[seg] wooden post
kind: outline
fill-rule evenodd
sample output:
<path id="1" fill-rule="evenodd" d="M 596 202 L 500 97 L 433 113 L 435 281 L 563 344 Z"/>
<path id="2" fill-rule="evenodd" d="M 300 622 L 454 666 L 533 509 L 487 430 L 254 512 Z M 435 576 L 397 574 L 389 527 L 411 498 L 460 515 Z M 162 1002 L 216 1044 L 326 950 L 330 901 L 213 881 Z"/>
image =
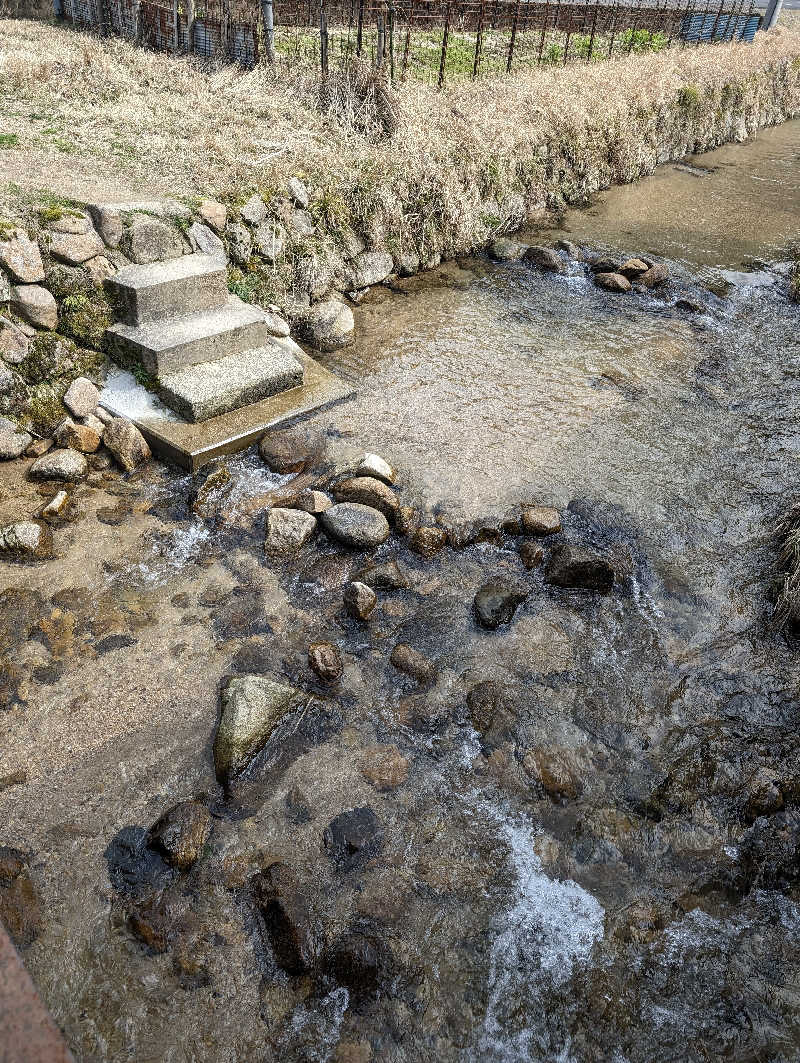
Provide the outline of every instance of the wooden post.
<path id="1" fill-rule="evenodd" d="M 363 30 L 364 0 L 359 0 L 357 33 L 356 54 L 360 57 L 362 53 Z"/>
<path id="2" fill-rule="evenodd" d="M 321 70 L 323 75 L 327 77 L 329 69 L 328 64 L 328 36 L 327 15 L 322 4 L 320 5 L 320 48 Z"/>
<path id="3" fill-rule="evenodd" d="M 473 68 L 473 78 L 477 77 L 480 61 L 482 49 L 483 33 L 485 10 L 485 0 L 480 0 L 479 17 L 476 35 L 475 50 Z"/>
<path id="4" fill-rule="evenodd" d="M 449 41 L 450 15 L 450 0 L 448 0 L 446 7 L 445 22 L 442 45 L 440 63 L 438 86 L 440 90 L 443 85 L 445 77 L 445 71 L 447 50 Z"/>
<path id="5" fill-rule="evenodd" d="M 409 12 L 404 49 L 402 68 L 402 79 L 405 80 L 409 58 L 410 44 L 414 11 L 414 0 L 409 0 Z"/>
<path id="6" fill-rule="evenodd" d="M 588 51 L 587 63 L 591 62 L 593 51 L 595 37 L 598 17 L 598 11 L 599 5 L 598 0 L 596 0 L 595 4 Z"/>
<path id="7" fill-rule="evenodd" d="M 516 0 L 512 24 L 506 69 L 507 74 L 511 73 L 513 57 L 517 28 L 520 4 L 520 0 Z"/>
<path id="8" fill-rule="evenodd" d="M 375 65 L 378 70 L 382 69 L 384 60 L 384 49 L 385 45 L 384 34 L 384 21 L 383 16 L 378 16 L 377 21 L 377 37 L 376 50 Z"/>

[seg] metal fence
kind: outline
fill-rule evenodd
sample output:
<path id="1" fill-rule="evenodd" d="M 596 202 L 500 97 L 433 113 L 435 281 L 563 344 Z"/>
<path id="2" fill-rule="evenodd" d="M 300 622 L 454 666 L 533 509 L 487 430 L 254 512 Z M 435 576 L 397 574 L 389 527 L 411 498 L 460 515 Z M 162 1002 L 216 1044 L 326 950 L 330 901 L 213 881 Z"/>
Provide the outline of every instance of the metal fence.
<path id="1" fill-rule="evenodd" d="M 262 0 L 56 0 L 63 5 L 62 14 L 74 24 L 133 39 L 159 50 L 223 57 L 251 66 L 260 58 L 287 68 L 310 64 L 325 72 L 358 58 L 384 70 L 391 80 L 413 78 L 439 83 L 458 78 L 507 73 L 537 67 L 596 62 L 613 56 L 728 41 L 751 41 L 762 20 L 753 0 L 721 0 L 710 7 L 693 0 L 541 0 Z"/>

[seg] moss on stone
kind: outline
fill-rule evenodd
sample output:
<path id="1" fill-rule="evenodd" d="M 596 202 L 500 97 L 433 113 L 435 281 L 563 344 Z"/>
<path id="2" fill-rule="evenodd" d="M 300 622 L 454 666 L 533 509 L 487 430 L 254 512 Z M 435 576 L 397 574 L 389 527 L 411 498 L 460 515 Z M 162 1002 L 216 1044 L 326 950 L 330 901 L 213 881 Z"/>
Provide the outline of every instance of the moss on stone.
<path id="1" fill-rule="evenodd" d="M 104 334 L 113 321 L 112 308 L 102 289 L 94 285 L 89 277 L 81 270 L 60 266 L 52 266 L 47 272 L 47 286 L 59 304 L 59 329 L 61 333 L 73 339 L 82 346 L 102 349 Z"/>
<path id="2" fill-rule="evenodd" d="M 20 422 L 40 435 L 48 436 L 65 416 L 67 411 L 63 404 L 63 397 L 68 387 L 68 383 L 58 384 L 44 383 L 30 389 L 27 400 L 23 406 L 20 418 Z"/>

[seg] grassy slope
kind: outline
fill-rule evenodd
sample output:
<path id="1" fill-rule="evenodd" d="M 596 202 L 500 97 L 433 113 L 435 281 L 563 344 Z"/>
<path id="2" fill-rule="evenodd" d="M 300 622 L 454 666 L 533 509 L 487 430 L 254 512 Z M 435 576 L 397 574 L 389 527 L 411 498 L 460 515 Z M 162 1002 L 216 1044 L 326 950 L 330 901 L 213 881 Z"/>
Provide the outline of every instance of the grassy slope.
<path id="1" fill-rule="evenodd" d="M 758 127 L 800 113 L 800 24 L 792 22 L 752 44 L 681 50 L 452 85 L 441 92 L 420 83 L 398 87 L 393 107 L 397 128 L 392 137 L 382 135 L 374 101 L 341 84 L 333 85 L 334 109 L 320 109 L 315 78 L 300 71 L 291 82 L 262 68 L 247 73 L 234 68 L 203 69 L 191 60 L 146 52 L 117 39 L 104 41 L 43 23 L 8 21 L 0 37 L 0 99 L 11 102 L 0 118 L 0 133 L 17 141 L 0 152 L 0 205 L 16 193 L 1 178 L 25 173 L 25 182 L 58 188 L 60 175 L 88 168 L 117 187 L 188 196 L 215 195 L 235 204 L 256 188 L 266 193 L 280 187 L 289 172 L 306 177 L 316 192 L 315 212 L 325 236 L 295 250 L 296 256 L 323 256 L 351 226 L 373 244 L 448 256 L 483 243 L 492 231 L 517 226 L 528 213 L 580 199 L 613 181 L 628 181 L 652 170 L 657 161 L 753 134 Z"/>

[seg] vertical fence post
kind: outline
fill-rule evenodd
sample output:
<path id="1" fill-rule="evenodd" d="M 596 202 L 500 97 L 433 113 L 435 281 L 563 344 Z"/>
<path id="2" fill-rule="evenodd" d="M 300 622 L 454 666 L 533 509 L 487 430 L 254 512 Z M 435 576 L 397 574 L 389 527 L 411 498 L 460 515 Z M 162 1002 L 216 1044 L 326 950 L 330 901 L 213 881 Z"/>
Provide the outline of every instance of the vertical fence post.
<path id="1" fill-rule="evenodd" d="M 409 0 L 409 10 L 407 27 L 402 64 L 402 79 L 405 80 L 408 66 L 412 25 L 414 13 L 414 0 Z"/>
<path id="2" fill-rule="evenodd" d="M 356 53 L 360 58 L 362 52 L 363 28 L 364 4 L 364 0 L 359 0 L 357 30 Z"/>
<path id="3" fill-rule="evenodd" d="M 543 51 L 545 42 L 549 15 L 549 0 L 546 0 L 545 4 L 541 34 L 537 59 L 537 65 L 541 64 L 543 55 Z"/>
<path id="4" fill-rule="evenodd" d="M 608 58 L 612 57 L 616 33 L 616 23 L 617 5 L 615 2 L 611 10 L 609 43 L 608 54 Z"/>
<path id="5" fill-rule="evenodd" d="M 264 35 L 264 45 L 265 57 L 270 64 L 274 63 L 275 58 L 274 37 L 274 19 L 273 0 L 261 0 L 261 5 Z"/>
<path id="6" fill-rule="evenodd" d="M 378 70 L 382 69 L 384 61 L 385 37 L 383 16 L 378 16 L 377 21 L 377 40 L 375 64 Z"/>
<path id="7" fill-rule="evenodd" d="M 587 58 L 587 63 L 591 63 L 592 57 L 597 25 L 599 9 L 599 2 L 596 0 L 594 8 Z"/>
<path id="8" fill-rule="evenodd" d="M 319 20 L 320 30 L 320 51 L 321 71 L 323 76 L 327 77 L 329 71 L 328 60 L 328 37 L 327 14 L 324 7 L 324 3 L 320 3 L 320 10 Z"/>
<path id="9" fill-rule="evenodd" d="M 483 31 L 485 12 L 485 0 L 480 0 L 478 23 L 476 34 L 475 49 L 473 67 L 473 78 L 477 78 L 481 55 L 483 39 Z"/>
<path id="10" fill-rule="evenodd" d="M 445 22 L 443 33 L 438 84 L 440 90 L 443 85 L 445 77 L 445 71 L 447 51 L 449 41 L 450 19 L 450 0 L 448 0 L 446 7 Z"/>
<path id="11" fill-rule="evenodd" d="M 395 21 L 395 10 L 394 3 L 390 2 L 388 10 L 388 25 L 389 49 L 390 81 L 393 83 L 395 79 L 395 64 L 394 43 Z"/>
<path id="12" fill-rule="evenodd" d="M 714 43 L 719 22 L 724 10 L 725 0 L 721 0 L 721 2 L 715 18 L 713 24 L 709 40 L 709 43 Z"/>
<path id="13" fill-rule="evenodd" d="M 769 0 L 765 15 L 764 15 L 761 28 L 766 31 L 773 29 L 777 22 L 783 5 L 783 0 Z"/>
<path id="14" fill-rule="evenodd" d="M 512 24 L 507 61 L 506 68 L 506 73 L 510 75 L 512 68 L 513 56 L 515 44 L 520 5 L 520 0 L 516 0 Z"/>

